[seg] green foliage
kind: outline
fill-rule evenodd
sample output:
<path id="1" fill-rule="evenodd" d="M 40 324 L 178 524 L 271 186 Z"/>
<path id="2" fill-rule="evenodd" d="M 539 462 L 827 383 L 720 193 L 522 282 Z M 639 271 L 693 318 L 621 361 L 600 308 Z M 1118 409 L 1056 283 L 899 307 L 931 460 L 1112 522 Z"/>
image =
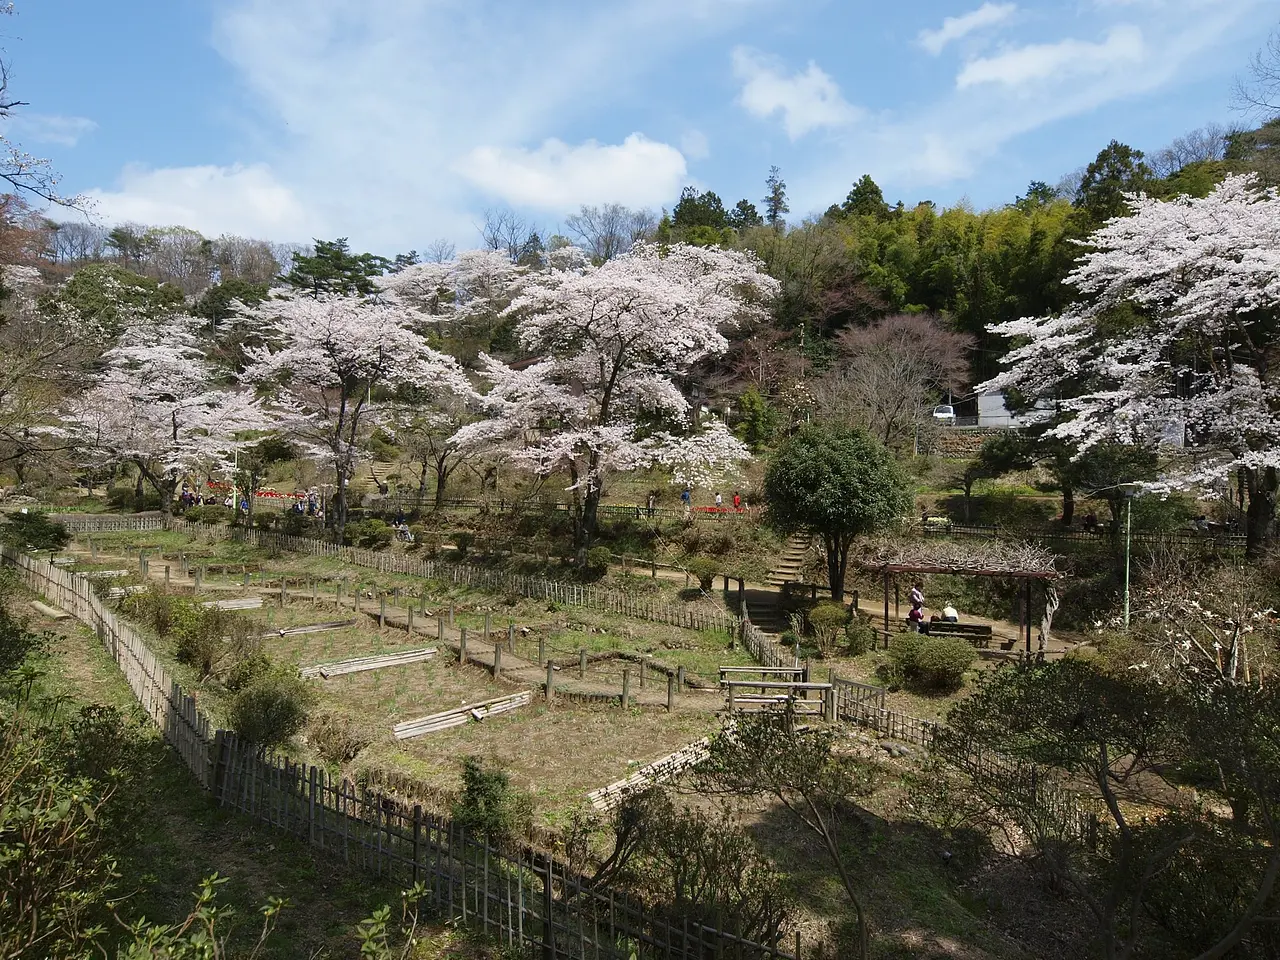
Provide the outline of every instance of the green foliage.
<path id="1" fill-rule="evenodd" d="M 229 705 L 229 725 L 245 740 L 264 747 L 280 746 L 290 740 L 305 727 L 310 710 L 316 701 L 316 694 L 306 681 L 299 677 L 296 668 L 290 665 L 273 665 L 269 670 L 256 676 L 234 694 Z"/>
<path id="2" fill-rule="evenodd" d="M 845 636 L 845 632 L 850 620 L 849 610 L 841 604 L 827 602 L 820 604 L 808 612 L 808 620 L 822 657 L 828 657 L 834 654 L 840 642 Z"/>
<path id="3" fill-rule="evenodd" d="M 229 880 L 215 873 L 202 881 L 193 909 L 183 921 L 172 925 L 157 924 L 141 920 L 129 926 L 130 941 L 117 954 L 117 960 L 229 960 L 227 937 L 234 911 L 217 903 L 218 888 Z M 263 920 L 258 939 L 245 955 L 245 960 L 253 960 L 258 956 L 274 929 L 282 912 L 291 905 L 287 899 L 270 896 L 259 910 Z"/>
<path id="4" fill-rule="evenodd" d="M 738 403 L 739 421 L 735 428 L 735 433 L 753 452 L 757 452 L 772 441 L 777 432 L 780 422 L 780 416 L 755 386 L 751 385 L 740 395 Z"/>
<path id="5" fill-rule="evenodd" d="M 530 797 L 511 788 L 509 776 L 503 771 L 489 767 L 478 757 L 470 756 L 462 760 L 462 793 L 453 809 L 453 821 L 474 833 L 482 835 L 493 843 L 507 843 L 527 835 L 532 823 L 532 801 Z"/>
<path id="6" fill-rule="evenodd" d="M 854 536 L 867 534 L 891 524 L 906 513 L 913 506 L 906 479 L 888 451 L 862 431 L 831 429 L 810 425 L 786 441 L 771 458 L 765 477 L 764 490 L 770 519 L 786 532 L 805 530 L 824 536 Z"/>
<path id="7" fill-rule="evenodd" d="M 871 217 L 877 219 L 886 219 L 889 215 L 890 209 L 884 198 L 883 192 L 869 174 L 864 174 L 852 187 L 845 200 L 838 209 L 839 214 L 848 217 Z"/>
<path id="8" fill-rule="evenodd" d="M 960 638 L 936 637 L 908 632 L 895 637 L 890 645 L 890 660 L 895 676 L 906 685 L 928 692 L 948 692 L 959 688 L 963 683 L 965 673 L 977 658 L 976 651 L 967 640 Z"/>
<path id="9" fill-rule="evenodd" d="M 292 269 L 282 279 L 292 287 L 316 293 L 331 293 L 368 295 L 374 291 L 373 278 L 385 274 L 390 262 L 382 257 L 367 253 L 355 254 L 351 253 L 346 237 L 332 241 L 315 240 L 313 254 L 309 255 L 294 253 Z"/>
<path id="10" fill-rule="evenodd" d="M 344 542 L 370 549 L 380 549 L 389 546 L 394 538 L 394 531 L 391 526 L 384 521 L 376 518 L 347 523 L 344 533 Z"/>
<path id="11" fill-rule="evenodd" d="M 324 712 L 310 719 L 306 729 L 306 741 L 327 764 L 345 764 L 355 759 L 361 751 L 374 741 L 375 736 L 367 726 L 347 716 L 329 712 Z"/>
<path id="12" fill-rule="evenodd" d="M 219 504 L 200 504 L 187 509 L 182 518 L 192 523 L 227 523 L 235 516 L 232 510 Z"/>
<path id="13" fill-rule="evenodd" d="M 1113 139 L 1088 166 L 1074 197 L 1073 204 L 1089 216 L 1092 226 L 1099 226 L 1108 219 L 1126 214 L 1128 209 L 1124 194 L 1146 190 L 1155 178 L 1151 169 L 1144 161 L 1143 153 Z"/>
<path id="14" fill-rule="evenodd" d="M 15 512 L 7 515 L 0 529 L 0 541 L 21 550 L 34 551 L 56 551 L 62 549 L 71 539 L 65 527 L 60 523 L 50 520 L 47 514 L 40 512 Z"/>
<path id="15" fill-rule="evenodd" d="M 455 547 L 456 552 L 459 559 L 464 559 L 475 540 L 475 534 L 469 531 L 457 531 L 452 534 L 451 539 Z"/>
<path id="16" fill-rule="evenodd" d="M 242 278 L 234 277 L 212 285 L 193 302 L 191 309 L 192 315 L 207 320 L 212 328 L 216 329 L 220 324 L 237 316 L 231 305 L 236 300 L 248 306 L 258 305 L 268 297 L 269 283 L 252 283 Z"/>
<path id="17" fill-rule="evenodd" d="M 853 656 L 859 656 L 874 648 L 878 638 L 870 619 L 859 614 L 855 614 L 850 620 L 845 629 L 845 643 L 847 652 Z"/>
<path id="18" fill-rule="evenodd" d="M 598 580 L 607 573 L 612 554 L 609 546 L 596 546 L 587 550 L 582 571 L 584 578 L 591 580 Z"/>
<path id="19" fill-rule="evenodd" d="M 707 557 L 695 556 L 685 561 L 686 570 L 698 581 L 699 588 L 704 591 L 709 591 L 713 589 L 715 578 L 720 569 L 720 564 L 716 561 Z"/>
<path id="20" fill-rule="evenodd" d="M 710 191 L 699 193 L 693 186 L 684 187 L 679 201 L 673 211 L 672 225 L 677 232 L 700 227 L 719 232 L 727 229 L 730 225 L 722 202 L 716 194 Z"/>
<path id="21" fill-rule="evenodd" d="M 41 301 L 41 309 L 52 312 L 60 306 L 70 308 L 89 331 L 100 331 L 108 337 L 118 336 L 125 326 L 137 317 L 154 319 L 183 309 L 184 295 L 178 287 L 159 283 L 115 264 L 100 263 L 81 266 L 58 291 Z"/>

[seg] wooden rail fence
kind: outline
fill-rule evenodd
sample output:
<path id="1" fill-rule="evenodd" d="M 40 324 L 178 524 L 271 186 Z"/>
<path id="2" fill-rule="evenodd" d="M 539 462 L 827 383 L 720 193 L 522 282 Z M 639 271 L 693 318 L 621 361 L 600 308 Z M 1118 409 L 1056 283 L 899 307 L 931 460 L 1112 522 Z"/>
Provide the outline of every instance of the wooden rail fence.
<path id="1" fill-rule="evenodd" d="M 226 731 L 216 729 L 130 626 L 96 595 L 89 578 L 0 545 L 0 557 L 17 568 L 23 583 L 91 627 L 122 671 L 137 700 L 190 771 L 219 804 L 295 836 L 353 866 L 405 886 L 421 882 L 440 914 L 482 931 L 525 956 L 545 960 L 629 960 L 633 952 L 645 960 L 799 960 L 778 943 L 760 944 L 661 907 L 639 902 L 625 892 L 595 885 L 547 855 L 528 848 L 499 849 L 450 822 L 344 779 L 339 781 L 321 768 L 270 755 Z"/>

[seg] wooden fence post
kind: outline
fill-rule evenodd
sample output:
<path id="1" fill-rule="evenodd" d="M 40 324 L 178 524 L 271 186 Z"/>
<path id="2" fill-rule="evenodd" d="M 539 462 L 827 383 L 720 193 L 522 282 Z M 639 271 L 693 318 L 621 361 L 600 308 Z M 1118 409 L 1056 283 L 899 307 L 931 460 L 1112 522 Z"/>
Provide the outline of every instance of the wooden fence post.
<path id="1" fill-rule="evenodd" d="M 493 649 L 494 653 L 493 672 L 493 677 L 496 681 L 501 679 L 501 665 L 502 645 L 495 643 Z"/>
<path id="2" fill-rule="evenodd" d="M 485 643 L 489 643 L 490 641 L 492 631 L 491 616 L 490 612 L 486 611 L 484 622 L 484 637 Z"/>
<path id="3" fill-rule="evenodd" d="M 453 604 L 450 604 L 449 609 L 449 626 L 452 627 L 455 625 L 455 608 Z"/>
<path id="4" fill-rule="evenodd" d="M 683 664 L 677 667 L 676 681 L 679 694 L 683 694 L 685 685 L 685 670 Z"/>
<path id="5" fill-rule="evenodd" d="M 515 650 L 515 627 L 514 622 L 509 622 L 507 634 L 507 651 L 514 654 Z"/>
<path id="6" fill-rule="evenodd" d="M 548 662 L 547 660 L 545 646 L 546 644 L 545 637 L 540 636 L 538 640 L 538 661 L 540 665 Z"/>
<path id="7" fill-rule="evenodd" d="M 621 705 L 624 710 L 629 707 L 630 693 L 630 667 L 624 667 L 623 670 Z"/>
<path id="8" fill-rule="evenodd" d="M 165 564 L 164 569 L 165 586 L 167 590 L 170 585 L 170 564 Z"/>
<path id="9" fill-rule="evenodd" d="M 463 626 L 460 630 L 460 640 L 459 661 L 460 665 L 465 665 L 467 661 L 467 628 Z"/>
<path id="10" fill-rule="evenodd" d="M 546 673 L 545 697 L 548 702 L 554 700 L 554 666 L 549 660 L 546 664 Z"/>
<path id="11" fill-rule="evenodd" d="M 413 606 L 409 605 L 407 609 L 407 619 L 406 634 L 412 637 L 414 630 L 414 615 L 415 611 Z"/>
<path id="12" fill-rule="evenodd" d="M 669 672 L 667 675 L 667 712 L 672 712 L 674 705 L 675 674 Z"/>
<path id="13" fill-rule="evenodd" d="M 384 628 L 386 624 L 386 613 L 387 599 L 384 592 L 380 597 L 380 604 L 378 622 L 380 628 Z"/>
<path id="14" fill-rule="evenodd" d="M 639 685 L 641 689 L 644 689 L 646 684 L 646 673 L 647 659 L 642 658 L 639 665 Z"/>
<path id="15" fill-rule="evenodd" d="M 585 679 L 587 663 L 587 650 L 584 648 L 580 648 L 579 655 L 579 673 L 580 679 Z"/>
<path id="16" fill-rule="evenodd" d="M 282 575 L 280 587 L 279 603 L 281 610 L 285 607 L 287 600 L 287 577 Z"/>

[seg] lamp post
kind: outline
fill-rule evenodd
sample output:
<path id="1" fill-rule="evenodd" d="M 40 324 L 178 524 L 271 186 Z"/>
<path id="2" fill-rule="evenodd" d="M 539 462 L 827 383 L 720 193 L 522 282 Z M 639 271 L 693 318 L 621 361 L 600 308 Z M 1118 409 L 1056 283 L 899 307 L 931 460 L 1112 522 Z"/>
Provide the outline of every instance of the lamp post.
<path id="1" fill-rule="evenodd" d="M 1124 578 L 1124 596 L 1123 600 L 1124 608 L 1123 621 L 1125 630 L 1129 630 L 1130 620 L 1130 572 L 1131 540 L 1132 500 L 1141 492 L 1142 484 L 1130 482 L 1118 484 L 1118 489 L 1122 492 L 1126 499 L 1125 557 Z"/>

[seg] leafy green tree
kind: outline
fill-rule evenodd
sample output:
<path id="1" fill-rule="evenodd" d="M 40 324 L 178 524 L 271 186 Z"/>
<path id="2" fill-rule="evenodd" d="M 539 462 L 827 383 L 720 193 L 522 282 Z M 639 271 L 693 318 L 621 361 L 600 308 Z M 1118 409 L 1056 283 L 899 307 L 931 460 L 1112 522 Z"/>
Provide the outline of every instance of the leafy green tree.
<path id="1" fill-rule="evenodd" d="M 282 279 L 293 288 L 310 291 L 314 294 L 328 293 L 346 295 L 356 293 L 367 295 L 374 291 L 373 278 L 384 274 L 391 265 L 388 259 L 368 253 L 352 254 L 346 237 L 331 241 L 315 240 L 314 254 L 294 253 L 292 269 Z"/>
<path id="2" fill-rule="evenodd" d="M 786 184 L 781 175 L 780 170 L 776 165 L 771 167 L 766 182 L 767 192 L 763 202 L 765 206 L 765 221 L 775 229 L 781 229 L 785 224 L 783 217 L 789 210 L 786 195 Z"/>
<path id="3" fill-rule="evenodd" d="M 831 594 L 835 601 L 842 601 L 849 551 L 854 539 L 887 527 L 911 510 L 912 497 L 905 477 L 887 449 L 860 430 L 834 430 L 810 424 L 782 444 L 770 460 L 764 480 L 764 494 L 771 521 L 784 532 L 806 531 L 822 539 L 826 553 Z"/>
<path id="4" fill-rule="evenodd" d="M 739 398 L 738 405 L 740 419 L 735 429 L 737 436 L 755 453 L 768 444 L 776 434 L 780 420 L 778 413 L 755 385 L 749 385 Z"/>
<path id="5" fill-rule="evenodd" d="M 216 331 L 220 324 L 235 317 L 236 313 L 231 306 L 232 302 L 238 300 L 250 306 L 256 305 L 266 299 L 269 289 L 269 283 L 254 283 L 238 278 L 231 278 L 212 285 L 192 304 L 191 313 L 208 321 L 211 329 Z"/>
<path id="6" fill-rule="evenodd" d="M 1275 889 L 1280 870 L 1280 833 L 1270 813 L 1280 791 L 1280 696 L 1241 685 L 1200 686 L 1169 681 L 1151 673 L 1140 657 L 1130 666 L 1095 657 L 1028 664 L 984 674 L 975 693 L 951 709 L 936 747 L 969 775 L 973 787 L 1003 820 L 1018 824 L 1053 881 L 1078 896 L 1093 918 L 1098 954 L 1105 958 L 1269 956 L 1270 924 L 1264 921 L 1275 910 Z M 1174 792 L 1164 776 L 1193 774 L 1198 768 L 1210 772 L 1200 783 L 1203 791 L 1221 791 L 1250 810 L 1234 830 L 1213 802 L 1194 807 L 1168 802 Z M 1053 782 L 1055 778 L 1091 787 L 1103 807 L 1095 840 L 1081 832 Z M 1219 882 L 1202 882 L 1211 863 L 1233 864 Z M 999 753 L 1002 762 L 972 762 L 985 751 Z M 1179 902 L 1192 889 L 1203 899 L 1191 904 Z"/>
<path id="7" fill-rule="evenodd" d="M 853 186 L 839 210 L 844 216 L 868 216 L 883 220 L 889 216 L 890 209 L 884 198 L 882 190 L 869 174 L 864 174 Z"/>
<path id="8" fill-rule="evenodd" d="M 112 338 L 135 322 L 155 319 L 184 310 L 184 297 L 181 290 L 134 273 L 118 264 L 87 264 L 77 270 L 63 287 L 40 301 L 41 312 L 51 313 L 68 308 L 86 328 L 86 333 Z"/>
<path id="9" fill-rule="evenodd" d="M 764 221 L 754 204 L 745 199 L 741 199 L 727 215 L 727 221 L 729 226 L 736 231 L 741 232 L 751 228 L 762 226 Z"/>
<path id="10" fill-rule="evenodd" d="M 1143 152 L 1113 139 L 1088 166 L 1076 191 L 1073 204 L 1087 214 L 1094 227 L 1113 217 L 1122 216 L 1129 213 L 1124 194 L 1148 190 L 1155 179 L 1154 173 L 1144 160 Z"/>
<path id="11" fill-rule="evenodd" d="M 836 736 L 833 730 L 816 728 L 796 729 L 793 715 L 779 717 L 765 713 L 745 714 L 712 738 L 707 759 L 694 770 L 703 793 L 744 798 L 767 797 L 779 803 L 794 820 L 819 839 L 837 873 L 856 916 L 857 935 L 850 955 L 865 959 L 869 952 L 870 926 L 859 885 L 844 858 L 847 821 L 859 814 L 858 800 L 871 792 L 875 775 L 866 763 L 836 749 Z"/>
<path id="12" fill-rule="evenodd" d="M 688 186 L 682 191 L 680 199 L 673 211 L 672 226 L 677 231 L 685 231 L 698 227 L 708 227 L 716 231 L 723 231 L 731 226 L 721 199 L 714 192 L 708 191 L 700 194 L 694 187 Z"/>
<path id="13" fill-rule="evenodd" d="M 1023 211 L 1028 211 L 1051 204 L 1058 199 L 1058 191 L 1043 181 L 1033 180 L 1029 185 L 1026 195 L 1018 197 L 1013 205 Z"/>

